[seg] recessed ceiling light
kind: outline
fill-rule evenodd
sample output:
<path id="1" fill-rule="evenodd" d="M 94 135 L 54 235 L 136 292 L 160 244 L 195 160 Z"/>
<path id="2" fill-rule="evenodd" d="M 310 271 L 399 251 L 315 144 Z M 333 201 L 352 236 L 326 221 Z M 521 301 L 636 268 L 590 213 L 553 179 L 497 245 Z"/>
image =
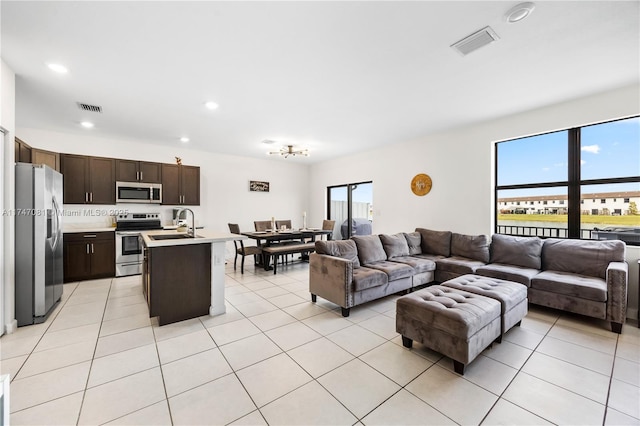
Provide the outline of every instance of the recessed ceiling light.
<path id="1" fill-rule="evenodd" d="M 181 142 L 186 143 L 190 141 L 191 140 L 187 137 L 181 137 L 180 140 Z"/>
<path id="2" fill-rule="evenodd" d="M 51 63 L 47 64 L 47 65 L 49 69 L 57 73 L 64 74 L 68 73 L 68 69 L 64 66 L 60 64 Z"/>
<path id="3" fill-rule="evenodd" d="M 87 128 L 93 128 L 94 126 L 94 124 L 92 122 L 84 121 L 80 123 L 82 127 Z"/>
<path id="4" fill-rule="evenodd" d="M 211 109 L 209 110 L 214 110 L 218 108 L 220 106 L 216 103 L 211 101 L 205 103 L 206 108 Z"/>
<path id="5" fill-rule="evenodd" d="M 506 21 L 510 23 L 518 22 L 524 19 L 531 14 L 535 7 L 535 4 L 531 2 L 526 2 L 517 5 L 510 9 L 504 16 Z"/>
<path id="6" fill-rule="evenodd" d="M 266 139 L 262 141 L 263 144 L 270 145 L 275 143 L 275 141 L 267 139 Z"/>

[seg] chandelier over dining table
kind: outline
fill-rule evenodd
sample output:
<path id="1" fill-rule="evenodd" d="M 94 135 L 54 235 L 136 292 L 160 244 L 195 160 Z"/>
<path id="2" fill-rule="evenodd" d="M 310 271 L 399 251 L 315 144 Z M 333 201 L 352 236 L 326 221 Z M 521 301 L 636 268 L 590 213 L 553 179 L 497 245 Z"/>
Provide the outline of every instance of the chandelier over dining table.
<path id="1" fill-rule="evenodd" d="M 298 155 L 307 157 L 310 155 L 308 149 L 294 149 L 294 145 L 286 145 L 288 146 L 283 146 L 280 150 L 276 151 L 271 151 L 267 153 L 270 155 L 280 155 L 286 158 L 289 156 L 294 156 Z"/>

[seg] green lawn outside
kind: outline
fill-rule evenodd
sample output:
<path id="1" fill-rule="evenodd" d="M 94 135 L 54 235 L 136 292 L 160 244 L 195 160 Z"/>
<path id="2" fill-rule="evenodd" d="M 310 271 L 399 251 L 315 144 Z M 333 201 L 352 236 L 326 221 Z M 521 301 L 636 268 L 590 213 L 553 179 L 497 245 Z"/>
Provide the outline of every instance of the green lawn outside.
<path id="1" fill-rule="evenodd" d="M 601 224 L 627 226 L 640 226 L 640 215 L 609 216 L 589 215 L 581 215 L 581 224 Z M 498 214 L 498 221 L 506 220 L 515 221 L 534 221 L 562 223 L 567 223 L 567 215 L 558 215 L 518 214 Z"/>

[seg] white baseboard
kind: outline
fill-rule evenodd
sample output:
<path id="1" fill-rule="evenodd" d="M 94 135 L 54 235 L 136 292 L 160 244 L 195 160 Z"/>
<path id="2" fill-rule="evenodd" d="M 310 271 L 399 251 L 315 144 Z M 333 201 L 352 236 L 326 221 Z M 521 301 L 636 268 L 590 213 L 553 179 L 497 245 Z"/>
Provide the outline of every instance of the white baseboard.
<path id="1" fill-rule="evenodd" d="M 5 328 L 5 332 L 6 334 L 10 334 L 16 331 L 17 327 L 17 320 L 15 319 L 10 322 L 11 323 L 6 324 Z"/>

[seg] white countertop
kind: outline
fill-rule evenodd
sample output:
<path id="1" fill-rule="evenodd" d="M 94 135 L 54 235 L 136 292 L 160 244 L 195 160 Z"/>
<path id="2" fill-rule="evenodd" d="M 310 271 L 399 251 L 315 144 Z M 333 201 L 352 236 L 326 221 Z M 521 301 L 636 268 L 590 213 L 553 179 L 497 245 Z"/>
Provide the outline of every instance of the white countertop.
<path id="1" fill-rule="evenodd" d="M 150 236 L 157 235 L 169 235 L 179 233 L 175 230 L 164 230 L 142 231 L 141 234 L 145 245 L 150 248 L 192 244 L 196 244 L 213 243 L 248 239 L 244 236 L 235 234 L 218 232 L 202 229 L 196 229 L 196 234 L 197 238 L 185 238 L 181 239 L 155 240 L 151 239 Z"/>
<path id="2" fill-rule="evenodd" d="M 91 223 L 87 223 L 83 224 L 63 224 L 63 233 L 67 233 L 98 232 L 110 232 L 115 231 L 115 227 L 105 225 L 104 223 L 93 224 Z"/>

